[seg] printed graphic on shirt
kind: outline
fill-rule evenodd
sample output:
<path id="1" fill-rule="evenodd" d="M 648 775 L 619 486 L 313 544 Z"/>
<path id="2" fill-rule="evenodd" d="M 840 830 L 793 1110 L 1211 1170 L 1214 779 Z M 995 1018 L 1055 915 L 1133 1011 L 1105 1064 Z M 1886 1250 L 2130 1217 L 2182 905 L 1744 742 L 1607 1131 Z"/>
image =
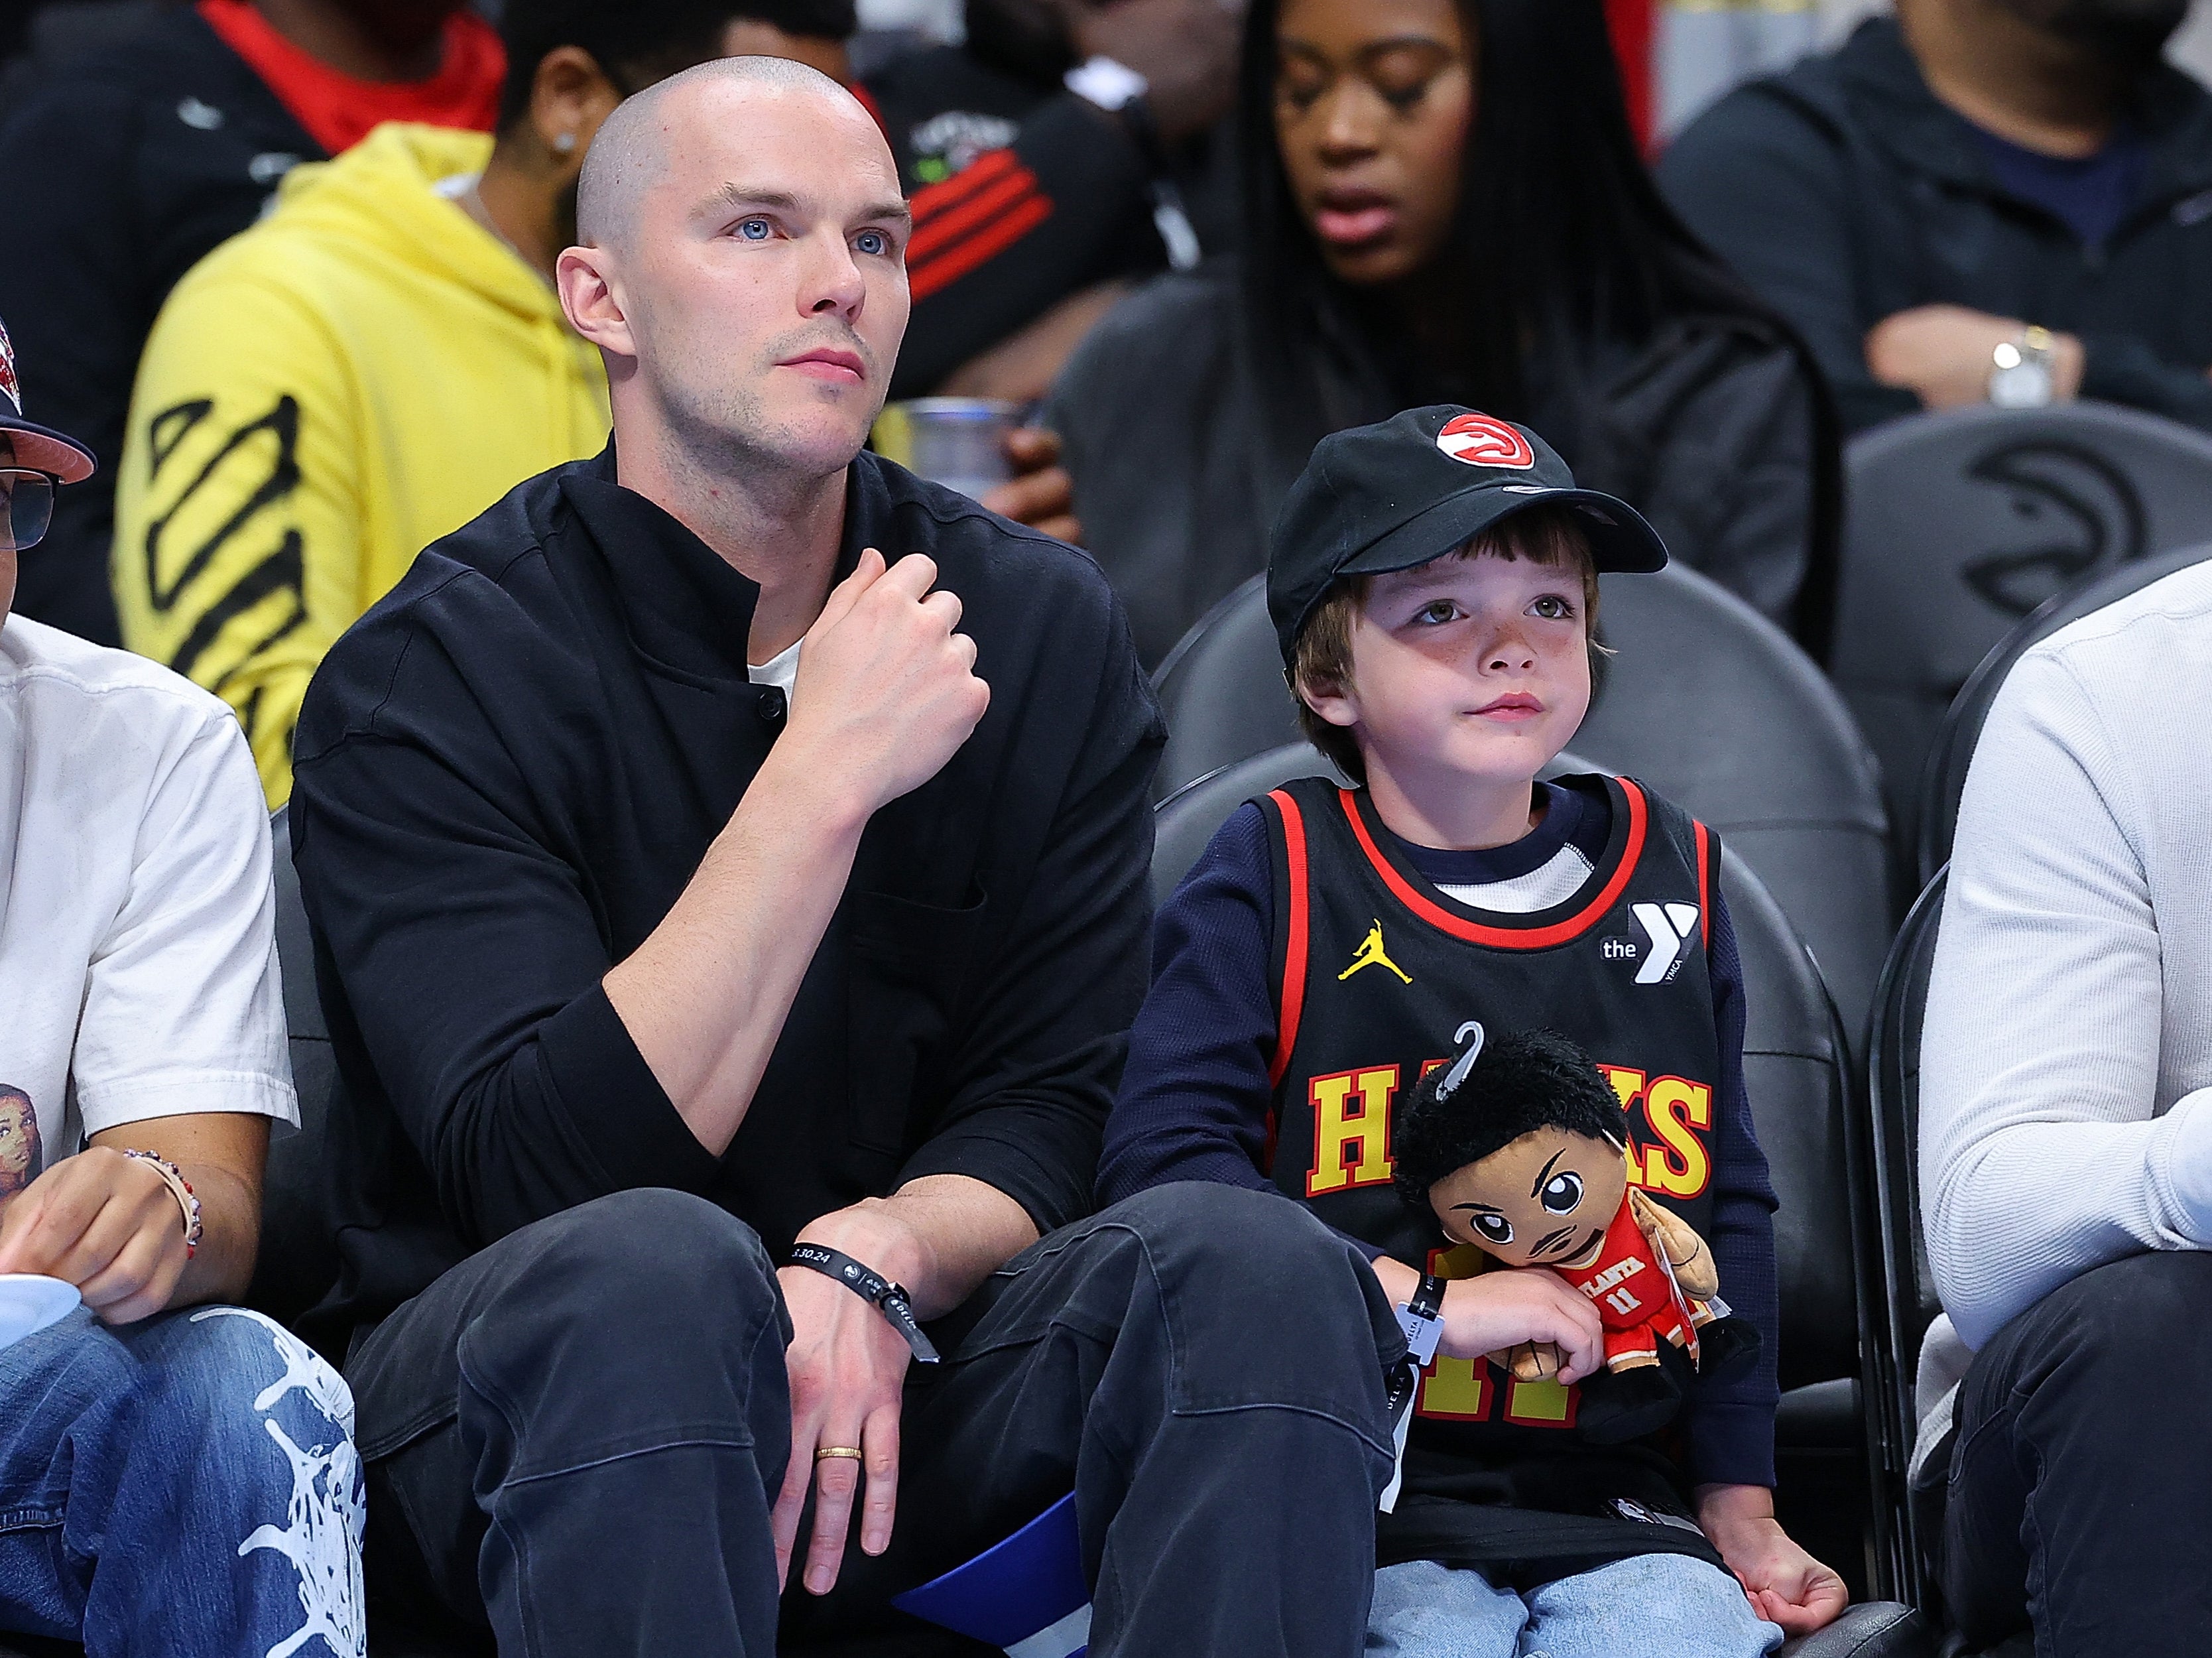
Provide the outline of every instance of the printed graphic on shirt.
<path id="1" fill-rule="evenodd" d="M 1392 1065 L 1314 1077 L 1309 1087 L 1315 1118 L 1316 1161 L 1306 1183 L 1308 1197 L 1359 1187 L 1389 1184 L 1394 1174 L 1389 1139 L 1392 1102 L 1399 1084 L 1399 1067 Z"/>
<path id="2" fill-rule="evenodd" d="M 190 399 L 156 412 L 148 424 L 152 475 L 149 520 L 141 546 L 120 553 L 143 561 L 144 593 L 156 621 L 149 654 L 221 696 L 233 677 L 306 623 L 302 535 L 285 517 L 285 504 L 300 484 L 300 404 L 287 393 L 235 424 L 208 399 Z M 258 753 L 263 746 L 258 698 L 233 700 Z"/>
<path id="3" fill-rule="evenodd" d="M 996 258 L 1050 218 L 1055 208 L 1034 173 L 1011 148 L 988 149 L 961 171 L 916 192 L 909 201 L 915 221 L 905 253 L 911 298 L 917 304 Z"/>
<path id="4" fill-rule="evenodd" d="M 1635 975 L 1635 982 L 1642 985 L 1669 982 L 1701 941 L 1699 905 L 1686 903 L 1638 902 L 1631 905 L 1632 916 L 1644 933 L 1649 947 Z"/>
<path id="5" fill-rule="evenodd" d="M 982 154 L 1012 145 L 1019 132 L 1018 123 L 1006 118 L 955 109 L 932 117 L 914 128 L 908 137 L 915 157 L 914 176 L 923 185 L 937 184 L 967 170 Z"/>
<path id="6" fill-rule="evenodd" d="M 0 1084 L 0 1204 L 25 1189 L 39 1174 L 41 1166 L 40 1135 L 33 1104 L 27 1092 L 12 1085 Z"/>
<path id="7" fill-rule="evenodd" d="M 1401 1082 L 1400 1067 L 1388 1064 L 1312 1077 L 1307 1088 L 1313 1115 L 1314 1159 L 1304 1180 L 1307 1197 L 1390 1184 L 1395 1172 L 1389 1138 L 1392 1109 Z M 1636 1068 L 1599 1065 L 1632 1119 L 1641 1112 L 1656 1144 L 1633 1138 L 1624 1153 L 1629 1185 L 1684 1201 L 1701 1195 L 1711 1183 L 1713 1162 L 1703 1137 L 1713 1125 L 1713 1091 L 1709 1085 L 1669 1076 L 1650 1078 Z M 1422 1075 L 1444 1060 L 1425 1061 Z"/>
<path id="8" fill-rule="evenodd" d="M 1350 966 L 1337 975 L 1339 982 L 1346 980 L 1365 967 L 1377 966 L 1383 966 L 1406 984 L 1413 984 L 1412 978 L 1391 960 L 1385 949 L 1381 924 L 1378 918 L 1374 923 L 1358 950 Z"/>
<path id="9" fill-rule="evenodd" d="M 289 1464 L 291 1490 L 283 1525 L 263 1523 L 240 1541 L 237 1552 L 241 1559 L 262 1551 L 272 1551 L 289 1562 L 298 1576 L 298 1598 L 303 1621 L 297 1631 L 267 1650 L 263 1658 L 292 1658 L 319 1641 L 338 1658 L 364 1658 L 367 1652 L 361 1547 L 365 1521 L 365 1496 L 362 1471 L 352 1438 L 355 1418 L 351 1396 L 342 1379 L 324 1360 L 272 1320 L 249 1309 L 213 1307 L 191 1314 L 195 1324 L 216 1318 L 246 1318 L 266 1329 L 283 1373 L 252 1400 L 267 1433 Z M 308 1408 L 288 1406 L 282 1411 L 293 1430 L 278 1419 L 279 1408 L 296 1392 Z"/>

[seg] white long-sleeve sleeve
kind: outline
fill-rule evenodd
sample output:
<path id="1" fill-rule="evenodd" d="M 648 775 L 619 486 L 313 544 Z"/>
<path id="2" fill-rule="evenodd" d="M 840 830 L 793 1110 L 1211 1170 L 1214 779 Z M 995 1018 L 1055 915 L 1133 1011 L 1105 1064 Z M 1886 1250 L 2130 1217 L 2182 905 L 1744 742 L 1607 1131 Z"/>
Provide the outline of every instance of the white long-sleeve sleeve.
<path id="1" fill-rule="evenodd" d="M 1990 712 L 1965 790 L 1923 1034 L 1920 1152 L 1925 1236 L 1943 1303 L 1966 1343 L 1976 1347 L 2052 1289 L 2096 1266 L 2143 1250 L 2212 1247 L 2212 844 L 2204 809 L 2212 793 L 2212 573 L 2185 571 L 2054 636 L 2016 666 Z"/>

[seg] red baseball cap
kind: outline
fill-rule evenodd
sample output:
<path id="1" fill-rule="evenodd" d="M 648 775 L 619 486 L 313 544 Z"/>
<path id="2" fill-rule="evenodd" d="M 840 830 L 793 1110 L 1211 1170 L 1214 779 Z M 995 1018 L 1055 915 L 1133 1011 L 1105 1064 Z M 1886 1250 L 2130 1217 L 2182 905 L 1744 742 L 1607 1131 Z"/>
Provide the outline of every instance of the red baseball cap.
<path id="1" fill-rule="evenodd" d="M 47 472 L 66 484 L 82 481 L 94 472 L 95 463 L 91 452 L 69 436 L 24 419 L 13 347 L 3 325 L 0 325 L 0 441 L 11 448 L 15 465 Z"/>

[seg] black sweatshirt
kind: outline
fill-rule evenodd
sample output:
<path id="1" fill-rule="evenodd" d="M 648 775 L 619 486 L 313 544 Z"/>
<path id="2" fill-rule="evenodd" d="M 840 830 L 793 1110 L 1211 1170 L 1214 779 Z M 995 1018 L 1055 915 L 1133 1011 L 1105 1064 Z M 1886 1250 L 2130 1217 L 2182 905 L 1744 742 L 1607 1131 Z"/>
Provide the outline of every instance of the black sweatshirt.
<path id="1" fill-rule="evenodd" d="M 720 1159 L 700 1146 L 650 1072 L 600 985 L 667 914 L 782 728 L 782 692 L 750 682 L 744 653 L 757 588 L 657 506 L 615 484 L 612 452 L 537 477 L 420 557 L 405 579 L 333 647 L 309 690 L 299 726 L 290 822 L 325 1012 L 350 1100 L 331 1126 L 343 1281 L 308 1326 L 332 1349 L 477 1247 L 540 1218 L 623 1188 L 662 1186 L 703 1194 L 751 1223 L 776 1253 L 811 1218 L 928 1173 L 967 1174 L 1014 1197 L 1043 1231 L 1083 1215 L 1129 1025 L 1146 985 L 1151 824 L 1146 794 L 1164 731 L 1118 605 L 1089 558 L 864 453 L 850 469 L 841 575 L 866 546 L 929 554 L 960 598 L 992 703 L 979 728 L 934 780 L 877 813 L 738 1135 Z"/>
<path id="2" fill-rule="evenodd" d="M 1030 79 L 983 61 L 971 48 L 939 47 L 896 59 L 868 80 L 867 90 L 892 144 L 915 220 L 907 256 L 914 310 L 893 381 L 895 397 L 926 395 L 968 361 L 1038 318 L 1063 299 L 1104 281 L 1146 276 L 1166 268 L 1167 254 L 1152 218 L 1152 168 L 1125 123 L 1063 88 L 1056 79 Z M 1182 199 L 1210 246 L 1223 240 L 1212 140 L 1182 146 L 1170 166 Z"/>
<path id="3" fill-rule="evenodd" d="M 2130 89 L 2122 119 L 2148 152 L 2137 198 L 2107 240 L 2089 245 L 2050 206 L 2024 198 L 2001 180 L 1984 135 L 1934 97 L 1893 19 L 1866 21 L 1839 50 L 1730 93 L 1674 140 L 1656 169 L 1660 185 L 1683 218 L 1806 337 L 1833 387 L 1847 428 L 1856 430 L 1920 408 L 1911 391 L 1877 384 L 1865 365 L 1863 338 L 1881 320 L 1909 307 L 1947 302 L 2077 334 L 2087 349 L 2081 396 L 2135 406 L 2211 430 L 2212 424 L 2212 94 L 2181 70 L 2161 63 Z"/>
<path id="4" fill-rule="evenodd" d="M 161 9 L 118 40 L 67 58 L 29 82 L 25 97 L 0 125 L 0 174 L 9 181 L 9 250 L 0 260 L 0 314 L 15 341 L 28 418 L 86 442 L 101 466 L 92 479 L 59 491 L 46 539 L 21 557 L 16 611 L 100 643 L 120 643 L 107 577 L 114 494 L 133 380 L 147 336 L 170 289 L 206 252 L 250 225 L 290 166 L 324 154 L 253 70 L 187 5 Z"/>

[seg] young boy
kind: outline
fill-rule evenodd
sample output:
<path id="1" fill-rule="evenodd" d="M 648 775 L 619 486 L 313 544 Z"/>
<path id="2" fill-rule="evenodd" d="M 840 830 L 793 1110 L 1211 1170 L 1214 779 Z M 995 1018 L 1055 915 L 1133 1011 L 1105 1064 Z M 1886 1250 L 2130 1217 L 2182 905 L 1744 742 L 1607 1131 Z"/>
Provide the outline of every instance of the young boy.
<path id="1" fill-rule="evenodd" d="M 1268 602 L 1307 735 L 1358 787 L 1305 778 L 1239 808 L 1158 917 L 1153 988 L 1138 1019 L 1100 1169 L 1102 1204 L 1167 1181 L 1204 1179 L 1281 1192 L 1362 1246 L 1389 1301 L 1407 1305 L 1430 1272 L 1444 1278 L 1442 1344 L 1415 1397 L 1401 1496 L 1380 1521 L 1368 1652 L 1747 1658 L 1832 1620 L 1847 1600 L 1839 1579 L 1789 1539 L 1771 1516 L 1777 1296 L 1769 1182 L 1744 1094 L 1742 979 L 1711 832 L 1633 782 L 1587 775 L 1538 780 L 1580 724 L 1591 698 L 1599 571 L 1656 571 L 1667 557 L 1654 532 L 1623 502 L 1577 488 L 1565 463 L 1525 428 L 1441 405 L 1324 439 L 1284 506 L 1268 569 Z M 1555 1272 L 1479 1266 L 1394 1191 L 1389 1127 L 1394 1100 L 1453 1051 L 1455 1029 L 1472 1016 L 1495 1030 L 1550 1027 L 1592 1052 L 1629 1109 L 1631 1179 L 1712 1241 L 1723 1295 L 1761 1331 L 1765 1356 L 1747 1381 L 1698 1380 L 1674 1429 L 1626 1446 L 1595 1446 L 1576 1433 L 1577 1383 L 1603 1362 L 1598 1311 Z M 1486 1359 L 1522 1343 L 1554 1343 L 1565 1358 L 1559 1381 L 1520 1382 Z"/>

